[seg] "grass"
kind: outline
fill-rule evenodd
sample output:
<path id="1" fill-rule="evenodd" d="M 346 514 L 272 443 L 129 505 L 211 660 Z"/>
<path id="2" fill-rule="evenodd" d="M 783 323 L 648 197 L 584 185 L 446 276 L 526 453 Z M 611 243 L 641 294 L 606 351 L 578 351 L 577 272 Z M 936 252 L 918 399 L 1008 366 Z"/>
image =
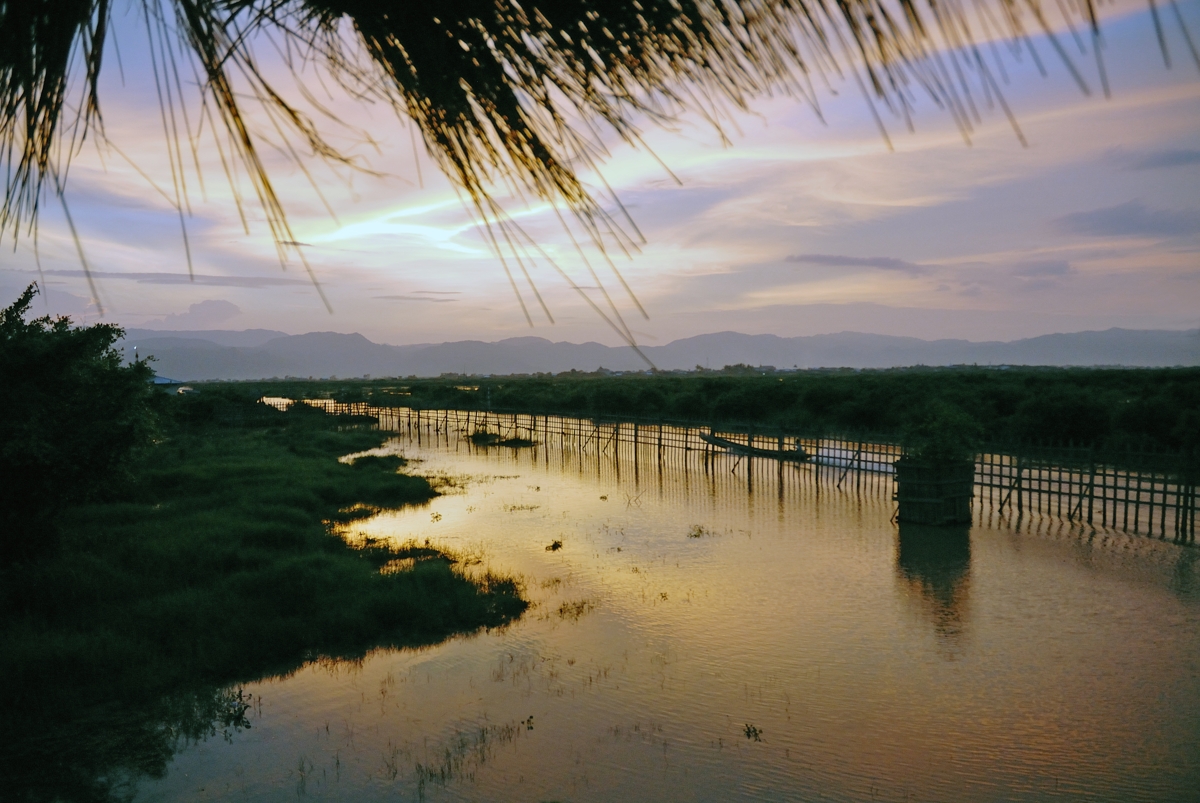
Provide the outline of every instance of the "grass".
<path id="1" fill-rule="evenodd" d="M 379 445 L 383 434 L 360 423 L 351 426 L 311 409 L 281 413 L 244 399 L 215 393 L 202 402 L 172 401 L 174 420 L 120 497 L 68 511 L 59 522 L 63 548 L 57 555 L 5 569 L 0 579 L 0 689 L 7 716 L 0 735 L 10 751 L 32 722 L 60 722 L 100 706 L 143 707 L 150 701 L 288 672 L 316 656 L 356 657 L 375 647 L 430 644 L 456 633 L 503 625 L 527 608 L 515 581 L 488 574 L 469 576 L 450 554 L 416 543 L 394 546 L 370 540 L 352 544 L 332 533 L 333 526 L 388 508 L 424 502 L 436 494 L 425 479 L 400 473 L 402 458 L 365 456 L 349 464 L 337 458 Z"/>

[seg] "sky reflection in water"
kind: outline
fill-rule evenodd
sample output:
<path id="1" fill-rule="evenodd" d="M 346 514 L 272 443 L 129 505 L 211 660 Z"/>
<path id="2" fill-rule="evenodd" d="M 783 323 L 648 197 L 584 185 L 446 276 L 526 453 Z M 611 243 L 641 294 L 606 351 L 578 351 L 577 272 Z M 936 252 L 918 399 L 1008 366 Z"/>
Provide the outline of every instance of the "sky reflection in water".
<path id="1" fill-rule="evenodd" d="M 482 567 L 521 574 L 535 607 L 515 626 L 416 651 L 378 651 L 359 664 L 317 663 L 286 679 L 252 684 L 251 730 L 192 746 L 177 755 L 164 778 L 141 783 L 138 800 L 318 798 L 348 800 L 1023 800 L 1187 800 L 1200 785 L 1200 599 L 1195 550 L 1103 532 L 1090 535 L 1059 521 L 988 522 L 967 530 L 895 529 L 889 486 L 836 489 L 836 474 L 814 484 L 811 468 L 755 461 L 750 483 L 746 466 L 720 457 L 706 470 L 699 454 L 671 453 L 661 468 L 654 450 L 578 454 L 558 447 L 479 449 L 453 435 L 435 444 L 400 438 L 387 447 L 422 461 L 411 469 L 458 480 L 427 507 L 387 513 L 354 527 L 370 535 L 423 540 L 482 555 Z"/>

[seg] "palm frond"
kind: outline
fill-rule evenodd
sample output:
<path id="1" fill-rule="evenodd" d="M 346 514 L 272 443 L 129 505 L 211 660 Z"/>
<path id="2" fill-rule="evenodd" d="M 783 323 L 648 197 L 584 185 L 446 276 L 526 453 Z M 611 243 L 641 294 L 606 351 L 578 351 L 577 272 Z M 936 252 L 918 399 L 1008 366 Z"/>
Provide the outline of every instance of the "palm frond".
<path id="1" fill-rule="evenodd" d="M 579 177 L 598 174 L 610 134 L 638 147 L 642 144 L 638 122 L 669 123 L 686 111 L 698 113 L 720 129 L 731 109 L 746 109 L 755 97 L 785 92 L 821 108 L 817 86 L 848 78 L 860 86 L 886 138 L 886 128 L 875 104 L 910 126 L 919 93 L 948 113 L 968 141 L 986 106 L 998 105 L 1021 136 L 992 70 L 1005 69 L 995 47 L 990 65 L 983 51 L 1001 37 L 1038 59 L 1029 38 L 1031 29 L 1045 35 L 1085 93 L 1091 89 L 1038 0 L 978 0 L 970 10 L 963 0 L 449 0 L 427 4 L 408 0 L 127 0 L 141 5 L 161 74 L 160 101 L 172 109 L 183 92 L 175 55 L 189 54 L 202 91 L 198 128 L 164 110 L 164 132 L 174 143 L 175 199 L 182 216 L 186 200 L 180 127 L 193 143 L 200 128 L 209 124 L 231 184 L 239 167 L 245 169 L 283 259 L 294 238 L 259 151 L 265 140 L 249 126 L 247 101 L 259 105 L 287 154 L 304 161 L 289 139 L 295 136 L 315 156 L 341 164 L 353 163 L 326 140 L 319 126 L 271 85 L 258 65 L 253 46 L 270 40 L 294 70 L 317 61 L 351 98 L 386 103 L 415 124 L 428 152 L 485 221 L 504 217 L 495 200 L 499 188 L 569 209 L 592 241 L 603 248 L 636 249 L 638 231 L 611 191 L 598 196 Z M 35 226 L 43 190 L 60 191 L 71 156 L 88 133 L 104 136 L 97 89 L 112 0 L 0 0 L 0 160 L 5 170 L 5 199 L 0 211 L 0 235 Z M 1099 23 L 1092 0 L 1056 4 L 1065 21 L 1089 27 L 1097 60 Z M 75 71 L 83 77 L 81 104 L 66 103 Z M 522 270 L 517 239 L 501 231 Z M 1173 0 L 1173 10 L 1190 48 L 1192 40 Z"/>

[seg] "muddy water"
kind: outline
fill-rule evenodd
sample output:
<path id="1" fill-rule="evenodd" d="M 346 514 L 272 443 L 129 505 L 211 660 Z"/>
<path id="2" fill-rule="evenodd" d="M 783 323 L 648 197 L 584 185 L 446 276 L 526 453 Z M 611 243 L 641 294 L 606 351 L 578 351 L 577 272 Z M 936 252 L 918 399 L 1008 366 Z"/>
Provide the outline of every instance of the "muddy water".
<path id="1" fill-rule="evenodd" d="M 442 478 L 444 494 L 427 506 L 383 514 L 354 528 L 372 536 L 433 542 L 478 557 L 473 568 L 520 574 L 534 608 L 517 624 L 418 651 L 379 651 L 357 664 L 313 664 L 287 678 L 252 685 L 251 729 L 196 744 L 176 755 L 164 778 L 140 783 L 138 800 L 692 800 L 1193 801 L 1200 786 L 1200 572 L 1198 550 L 1048 521 L 985 521 L 966 531 L 897 531 L 888 483 L 836 483 L 838 474 L 817 478 L 812 467 L 676 453 L 661 463 L 655 451 L 543 444 L 530 449 L 478 448 L 451 432 L 432 441 L 399 438 L 385 447 L 415 460 L 412 470 Z"/>

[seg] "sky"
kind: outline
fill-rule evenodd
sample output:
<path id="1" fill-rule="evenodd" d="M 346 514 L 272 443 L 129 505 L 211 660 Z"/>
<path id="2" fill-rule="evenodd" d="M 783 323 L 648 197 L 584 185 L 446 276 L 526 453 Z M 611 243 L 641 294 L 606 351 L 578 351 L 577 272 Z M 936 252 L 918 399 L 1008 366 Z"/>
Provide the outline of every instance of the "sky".
<path id="1" fill-rule="evenodd" d="M 767 98 L 725 122 L 726 144 L 706 122 L 686 116 L 669 130 L 645 126 L 645 150 L 614 144 L 602 170 L 645 241 L 627 256 L 609 247 L 613 267 L 584 240 L 581 257 L 550 206 L 507 198 L 505 207 L 543 251 L 602 309 L 607 292 L 639 342 L 652 346 L 717 330 L 789 336 L 855 331 L 936 339 L 1009 340 L 1049 333 L 1104 329 L 1186 329 L 1200 327 L 1200 74 L 1177 23 L 1164 19 L 1171 68 L 1166 68 L 1148 12 L 1109 7 L 1102 19 L 1110 98 L 1103 97 L 1090 47 L 1084 57 L 1064 32 L 1090 94 L 1084 94 L 1042 38 L 1033 40 L 1048 73 L 1042 78 L 1029 55 L 1002 51 L 1008 81 L 1003 90 L 1027 143 L 1023 145 L 1000 110 L 975 97 L 981 115 L 967 142 L 948 115 L 917 94 L 913 132 L 885 113 L 886 141 L 851 80 L 820 93 L 821 117 L 796 97 Z M 186 234 L 194 276 L 189 277 L 179 214 L 170 202 L 171 173 L 158 104 L 134 17 L 118 14 L 119 68 L 105 71 L 101 100 L 110 148 L 87 143 L 72 162 L 66 199 L 99 297 L 93 297 L 62 209 L 46 202 L 37 237 L 0 241 L 0 303 L 7 304 L 33 279 L 46 289 L 35 310 L 138 328 L 360 332 L 376 342 L 402 344 L 535 335 L 555 340 L 621 343 L 615 332 L 544 259 L 533 262 L 528 282 L 511 262 L 531 327 L 495 253 L 452 188 L 393 113 L 332 97 L 325 101 L 339 122 L 325 128 L 369 173 L 304 161 L 309 176 L 281 154 L 264 151 L 295 235 L 332 310 L 296 260 L 282 268 L 261 212 L 248 200 L 245 231 L 214 147 L 201 135 L 194 167 L 188 154 Z M 1195 43 L 1200 44 L 1200 1 L 1179 3 Z"/>

